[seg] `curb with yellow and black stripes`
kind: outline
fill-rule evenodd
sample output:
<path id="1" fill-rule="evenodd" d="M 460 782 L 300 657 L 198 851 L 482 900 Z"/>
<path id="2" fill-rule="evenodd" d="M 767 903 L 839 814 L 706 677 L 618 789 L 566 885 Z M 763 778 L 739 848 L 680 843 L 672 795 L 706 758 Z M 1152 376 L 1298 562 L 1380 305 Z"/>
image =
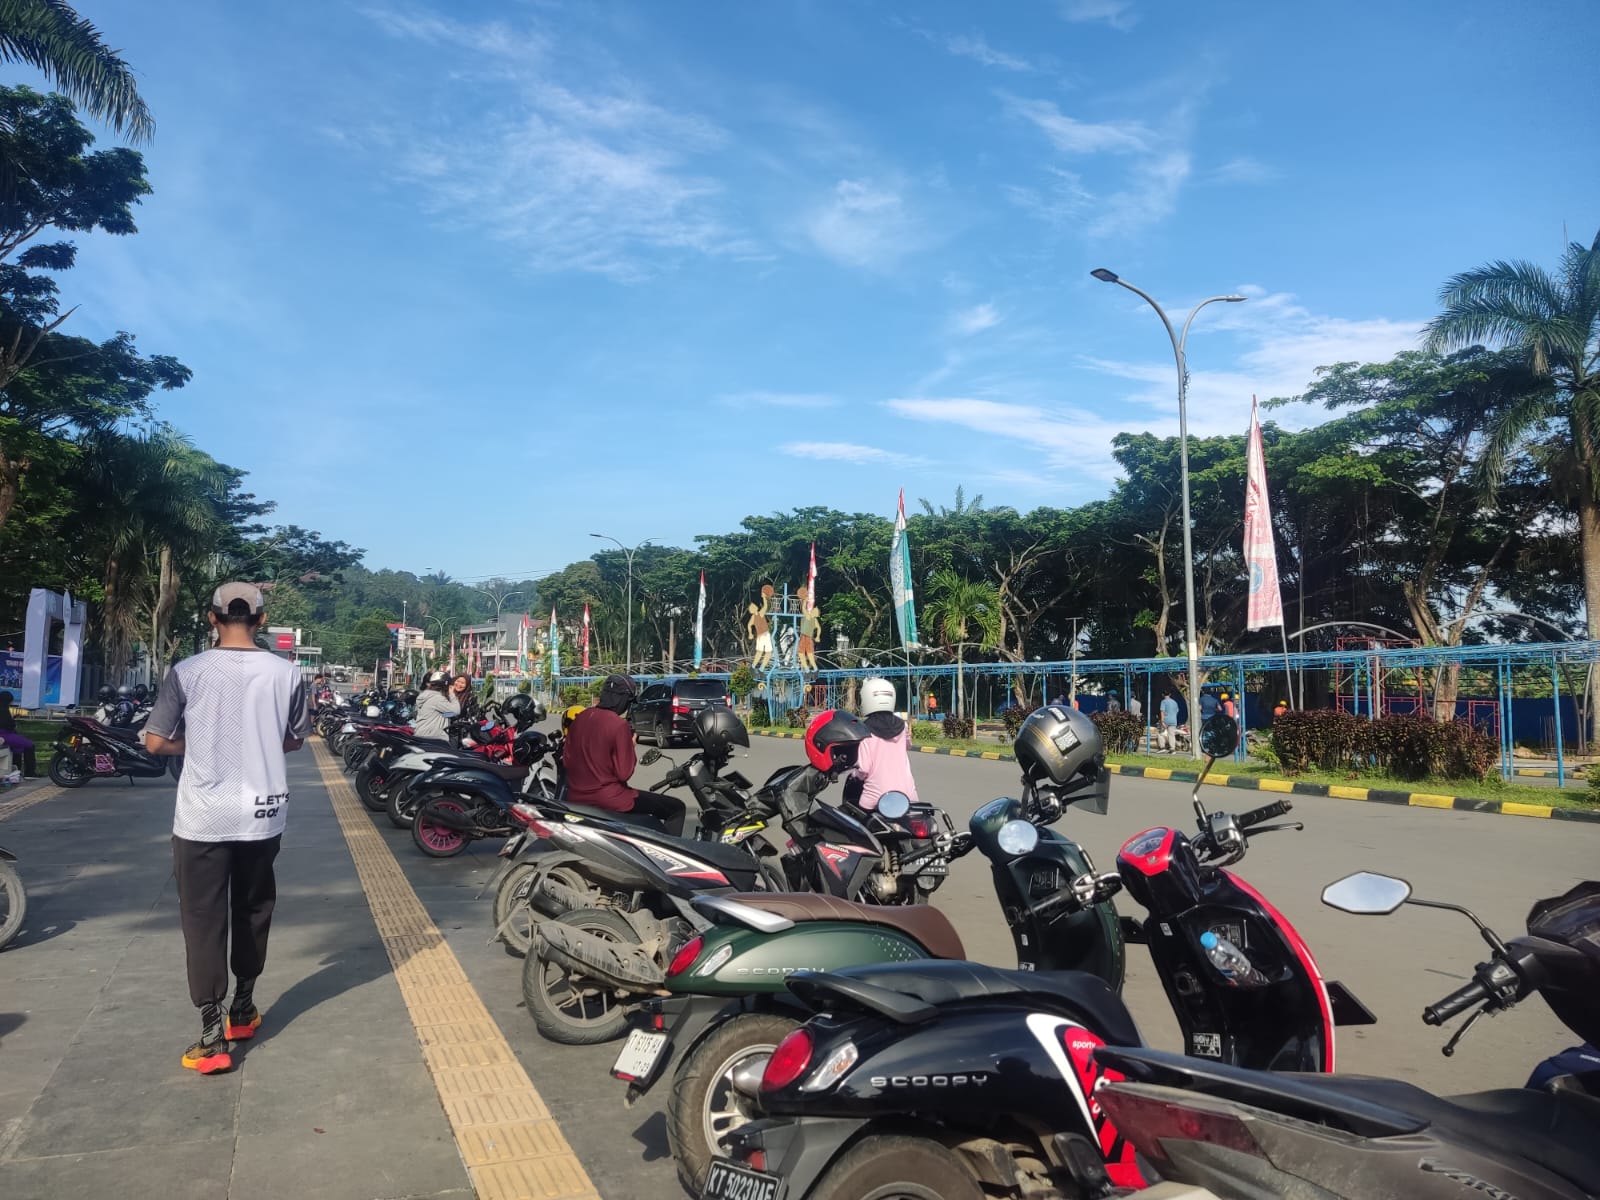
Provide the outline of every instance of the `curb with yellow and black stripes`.
<path id="1" fill-rule="evenodd" d="M 1225 786 L 1239 789 L 1319 796 L 1434 809 L 1443 809 L 1580 822 L 1600 823 L 1600 810 L 1574 809 L 1512 801 L 1498 801 L 1441 794 L 1323 784 L 1283 779 L 1230 775 L 1214 770 L 1206 776 L 1207 786 Z M 1111 763 L 1109 768 L 1114 774 L 1191 783 L 1199 776 L 1197 771 L 1178 768 L 1152 767 Z M 913 752 L 996 761 L 1016 761 L 1008 750 L 982 751 L 912 744 Z M 798 739 L 804 736 L 800 730 L 751 730 L 761 736 Z"/>

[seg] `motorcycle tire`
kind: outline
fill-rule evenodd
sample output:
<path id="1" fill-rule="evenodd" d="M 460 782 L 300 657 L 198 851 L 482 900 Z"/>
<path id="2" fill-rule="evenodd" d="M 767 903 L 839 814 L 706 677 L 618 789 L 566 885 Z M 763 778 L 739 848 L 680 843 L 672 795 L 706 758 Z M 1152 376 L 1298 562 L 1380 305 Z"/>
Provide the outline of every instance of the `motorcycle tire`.
<path id="1" fill-rule="evenodd" d="M 966 1165 L 950 1149 L 930 1139 L 898 1135 L 872 1135 L 860 1141 L 828 1170 L 807 1200 L 875 1200 L 880 1197 L 892 1197 L 896 1200 L 984 1200 L 984 1193 Z"/>
<path id="2" fill-rule="evenodd" d="M 669 1144 L 682 1185 L 692 1194 L 700 1193 L 711 1158 L 728 1154 L 726 1136 L 761 1115 L 755 1103 L 739 1094 L 732 1085 L 731 1074 L 736 1068 L 754 1058 L 769 1056 L 783 1039 L 802 1023 L 797 1019 L 774 1013 L 743 1013 L 722 1022 L 689 1053 L 682 1058 L 674 1077 L 667 1107 L 667 1128 Z"/>
<path id="3" fill-rule="evenodd" d="M 366 744 L 359 741 L 352 741 L 345 748 L 342 755 L 344 769 L 347 773 L 353 770 L 365 756 Z"/>
<path id="4" fill-rule="evenodd" d="M 83 786 L 94 776 L 88 771 L 69 754 L 63 751 L 53 756 L 48 767 L 49 778 L 55 785 L 64 789 L 71 789 Z"/>
<path id="5" fill-rule="evenodd" d="M 26 914 L 26 894 L 19 874 L 14 864 L 0 859 L 0 895 L 4 908 L 0 915 L 0 950 L 7 945 L 21 928 Z"/>
<path id="6" fill-rule="evenodd" d="M 184 763 L 184 757 L 180 755 L 167 756 L 166 768 L 168 775 L 175 780 L 181 779 Z"/>
<path id="7" fill-rule="evenodd" d="M 472 809 L 469 802 L 453 796 L 439 796 L 431 798 L 417 809 L 411 828 L 414 843 L 425 855 L 435 858 L 448 858 L 461 854 L 475 838 L 469 833 L 435 821 L 432 817 L 434 811 L 449 811 L 463 819 L 471 819 Z"/>
<path id="8" fill-rule="evenodd" d="M 357 770 L 354 780 L 355 789 L 363 804 L 369 811 L 378 812 L 385 811 L 387 806 L 387 780 L 374 782 L 374 763 L 370 759 Z"/>
<path id="9" fill-rule="evenodd" d="M 397 828 L 406 829 L 410 828 L 414 819 L 418 798 L 413 794 L 411 786 L 412 780 L 408 778 L 391 787 L 387 796 L 385 811 L 392 824 Z"/>
<path id="10" fill-rule="evenodd" d="M 548 1040 L 565 1045 L 593 1045 L 617 1039 L 627 1028 L 627 1006 L 614 998 L 607 989 L 585 988 L 574 989 L 567 971 L 534 952 L 525 956 L 522 980 L 524 1000 L 540 1034 Z M 636 931 L 620 914 L 606 909 L 592 908 L 573 910 L 555 919 L 559 922 L 612 941 L 637 944 L 640 940 Z"/>
<path id="11" fill-rule="evenodd" d="M 538 864 L 532 860 L 514 866 L 500 882 L 493 903 L 493 926 L 508 954 L 524 959 L 531 950 L 534 920 L 533 913 L 523 889 Z M 575 870 L 559 867 L 548 871 L 548 878 L 575 890 L 598 897 L 587 880 Z M 508 923 L 507 919 L 515 912 L 517 917 Z"/>

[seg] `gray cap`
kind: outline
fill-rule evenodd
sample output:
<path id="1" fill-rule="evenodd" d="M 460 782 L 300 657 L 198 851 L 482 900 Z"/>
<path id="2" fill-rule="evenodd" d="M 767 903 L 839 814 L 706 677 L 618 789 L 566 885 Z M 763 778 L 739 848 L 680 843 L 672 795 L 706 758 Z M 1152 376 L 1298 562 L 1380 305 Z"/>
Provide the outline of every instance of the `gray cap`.
<path id="1" fill-rule="evenodd" d="M 259 588 L 252 584 L 244 582 L 229 582 L 221 585 L 214 591 L 211 603 L 212 610 L 220 615 L 226 615 L 233 601 L 243 600 L 248 606 L 248 615 L 255 616 L 264 610 L 264 599 Z"/>

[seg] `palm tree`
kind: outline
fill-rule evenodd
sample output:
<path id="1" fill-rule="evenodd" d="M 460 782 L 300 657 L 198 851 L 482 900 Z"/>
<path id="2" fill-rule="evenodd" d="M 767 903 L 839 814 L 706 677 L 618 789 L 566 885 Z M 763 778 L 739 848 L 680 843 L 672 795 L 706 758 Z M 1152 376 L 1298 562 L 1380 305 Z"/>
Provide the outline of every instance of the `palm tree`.
<path id="1" fill-rule="evenodd" d="M 0 60 L 25 62 L 42 72 L 55 86 L 94 117 L 138 142 L 148 141 L 154 130 L 153 118 L 137 90 L 133 72 L 119 54 L 107 46 L 94 26 L 61 0 L 0 0 Z"/>
<path id="2" fill-rule="evenodd" d="M 945 647 L 955 650 L 957 661 L 957 682 L 956 716 L 966 717 L 963 673 L 965 648 L 971 644 L 987 650 L 998 642 L 1001 629 L 1001 606 L 997 589 L 991 583 L 970 581 L 951 569 L 941 569 L 932 575 L 929 601 L 924 610 L 924 617 Z"/>
<path id="3" fill-rule="evenodd" d="M 1427 326 L 1427 348 L 1442 352 L 1486 341 L 1524 353 L 1532 373 L 1549 384 L 1512 402 L 1491 429 L 1485 455 L 1485 482 L 1497 487 L 1512 458 L 1530 443 L 1543 459 L 1559 498 L 1575 507 L 1578 518 L 1589 638 L 1600 638 L 1600 235 L 1588 246 L 1570 243 L 1555 275 L 1528 261 L 1495 262 L 1455 276 L 1441 289 L 1442 312 Z"/>

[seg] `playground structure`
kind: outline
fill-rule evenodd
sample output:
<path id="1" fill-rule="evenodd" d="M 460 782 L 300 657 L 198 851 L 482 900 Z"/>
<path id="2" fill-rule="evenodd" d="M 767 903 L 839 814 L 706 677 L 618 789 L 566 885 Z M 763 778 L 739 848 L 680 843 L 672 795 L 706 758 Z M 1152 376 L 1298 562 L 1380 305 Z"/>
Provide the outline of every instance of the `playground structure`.
<path id="1" fill-rule="evenodd" d="M 1289 682 L 1324 672 L 1331 686 L 1308 706 L 1334 707 L 1369 717 L 1386 712 L 1427 712 L 1431 706 L 1422 673 L 1456 665 L 1490 684 L 1491 696 L 1461 696 L 1456 716 L 1498 734 L 1502 777 L 1513 777 L 1518 712 L 1530 706 L 1551 713 L 1557 783 L 1567 782 L 1566 742 L 1578 740 L 1570 715 L 1581 712 L 1590 676 L 1600 657 L 1600 640 L 1551 643 L 1503 643 L 1457 647 L 1374 644 L 1365 637 L 1327 651 L 1203 656 L 1200 665 L 1203 687 L 1223 687 L 1241 697 L 1240 722 L 1246 727 L 1268 725 L 1270 712 L 1259 696 L 1288 697 Z M 1103 693 L 1116 689 L 1123 698 L 1138 696 L 1148 722 L 1168 689 L 1182 697 L 1183 658 L 1166 657 L 1054 661 L 966 663 L 968 696 L 1001 696 L 1012 701 L 1015 687 L 1037 704 L 1059 695 L 1076 694 L 1085 710 L 1103 707 Z M 858 650 L 851 655 L 880 665 L 822 669 L 809 681 L 793 664 L 785 668 L 780 640 L 773 667 L 762 676 L 774 721 L 790 708 L 840 706 L 853 681 L 880 675 L 905 688 L 913 714 L 929 691 L 952 692 L 955 664 L 908 662 L 901 652 Z M 798 618 L 785 599 L 783 610 L 770 613 L 775 633 L 794 631 Z M 1548 681 L 1548 695 L 1518 699 L 1516 692 Z M 598 675 L 562 675 L 557 685 L 594 683 Z M 1248 683 L 1253 678 L 1261 682 L 1252 698 Z M 725 672 L 704 677 L 727 678 Z"/>

